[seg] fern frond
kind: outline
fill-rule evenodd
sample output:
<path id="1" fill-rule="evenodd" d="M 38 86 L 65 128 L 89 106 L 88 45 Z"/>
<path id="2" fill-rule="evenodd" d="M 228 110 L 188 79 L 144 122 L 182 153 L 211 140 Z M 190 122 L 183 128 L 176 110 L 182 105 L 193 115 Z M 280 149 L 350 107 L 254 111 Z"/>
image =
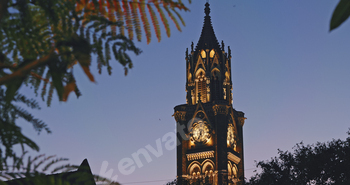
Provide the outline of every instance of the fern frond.
<path id="1" fill-rule="evenodd" d="M 49 82 L 49 78 L 51 77 L 50 73 L 47 72 L 45 78 L 47 80 L 44 80 L 44 84 L 42 89 L 41 96 L 42 100 L 45 101 L 45 97 L 47 90 L 46 89 L 47 85 Z"/>
<path id="2" fill-rule="evenodd" d="M 149 44 L 151 40 L 151 31 L 147 16 L 145 9 L 145 0 L 140 0 L 140 3 L 138 5 L 140 13 L 141 18 L 143 25 L 146 36 L 147 42 L 147 44 Z"/>
<path id="3" fill-rule="evenodd" d="M 36 78 L 36 81 L 34 87 L 34 92 L 36 95 L 37 97 L 38 93 L 38 90 L 42 80 L 40 78 Z M 40 67 L 37 71 L 36 75 L 39 77 L 42 77 L 44 73 L 45 69 L 45 67 Z"/>
<path id="4" fill-rule="evenodd" d="M 31 164 L 31 161 L 30 156 L 28 156 L 28 161 L 27 159 L 28 163 L 27 161 L 26 173 L 29 174 L 32 162 Z"/>
<path id="5" fill-rule="evenodd" d="M 166 20 L 166 16 L 165 16 L 163 11 L 159 5 L 160 4 L 156 1 L 155 0 L 154 4 L 160 16 L 166 31 L 168 37 L 170 37 L 170 28 L 167 18 Z"/>
<path id="6" fill-rule="evenodd" d="M 157 39 L 158 39 L 158 42 L 160 42 L 161 38 L 161 34 L 159 24 L 157 17 L 155 13 L 150 5 L 151 4 L 147 4 L 147 7 L 149 11 L 151 17 L 152 23 L 153 24 Z"/>
<path id="7" fill-rule="evenodd" d="M 114 7 L 116 11 L 117 16 L 117 20 L 120 22 L 124 23 L 124 15 L 122 9 L 118 0 L 114 0 L 113 3 L 114 1 Z M 120 26 L 120 30 L 119 28 L 121 34 L 124 35 L 125 35 L 124 28 L 125 30 L 124 24 Z"/>
<path id="8" fill-rule="evenodd" d="M 88 29 L 86 29 L 86 34 L 85 32 L 87 42 L 90 44 L 91 44 L 90 34 L 90 30 Z"/>
<path id="9" fill-rule="evenodd" d="M 185 22 L 180 14 L 173 8 L 170 8 L 174 11 L 172 12 L 175 12 L 176 16 L 177 15 L 181 22 L 183 26 L 186 26 Z"/>
<path id="10" fill-rule="evenodd" d="M 128 31 L 128 36 L 130 40 L 133 40 L 133 27 L 131 15 L 129 9 L 129 5 L 128 0 L 124 0 L 122 1 L 123 7 L 123 8 L 125 19 L 126 27 Z"/>
<path id="11" fill-rule="evenodd" d="M 115 11 L 114 6 L 112 0 L 107 0 L 106 4 L 107 2 L 108 18 L 108 19 L 113 22 L 116 22 L 117 21 L 115 17 Z M 116 35 L 116 25 L 112 25 L 114 26 L 111 26 L 111 28 L 113 35 Z"/>
<path id="12" fill-rule="evenodd" d="M 23 103 L 28 107 L 33 109 L 37 109 L 40 110 L 40 106 L 39 105 L 35 100 L 31 99 L 27 99 L 25 96 L 21 94 L 17 94 L 14 99 L 15 102 L 19 102 Z"/>
<path id="13" fill-rule="evenodd" d="M 78 12 L 82 11 L 84 7 L 84 0 L 80 1 L 78 0 L 76 3 L 76 7 L 75 11 Z"/>
<path id="14" fill-rule="evenodd" d="M 16 112 L 17 115 L 21 117 L 25 120 L 33 125 L 34 130 L 40 133 L 42 129 L 45 129 L 48 133 L 52 133 L 51 132 L 47 126 L 44 122 L 36 118 L 31 114 L 26 111 L 26 110 L 22 108 L 17 106 L 13 106 L 13 108 Z"/>
<path id="15" fill-rule="evenodd" d="M 36 164 L 35 165 L 34 162 L 40 158 L 44 157 L 45 155 L 46 154 L 43 154 L 36 156 L 33 160 L 29 161 L 34 164 L 33 171 L 34 170 L 38 170 L 36 169 L 45 161 L 43 160 L 39 161 L 39 162 L 40 163 Z"/>
<path id="16" fill-rule="evenodd" d="M 105 9 L 104 6 L 104 1 L 106 0 L 99 0 L 99 11 L 103 16 L 106 15 Z"/>
<path id="17" fill-rule="evenodd" d="M 65 158 L 57 158 L 55 159 L 54 159 L 43 167 L 42 171 L 45 172 L 54 164 L 58 163 L 59 162 L 66 161 L 69 159 Z M 56 156 L 50 156 L 47 158 L 43 160 L 47 161 L 52 158 Z"/>
<path id="18" fill-rule="evenodd" d="M 167 12 L 169 16 L 175 24 L 177 28 L 180 32 L 182 31 L 180 26 L 178 22 L 167 6 L 164 6 L 164 8 Z"/>
<path id="19" fill-rule="evenodd" d="M 141 41 L 142 36 L 139 17 L 138 15 L 137 2 L 138 4 L 137 0 L 132 0 L 134 1 L 129 3 L 131 8 L 132 17 L 133 23 L 135 27 L 136 36 L 138 41 Z"/>
<path id="20" fill-rule="evenodd" d="M 50 84 L 49 92 L 48 93 L 47 106 L 50 107 L 52 101 L 53 93 L 55 88 L 53 84 Z"/>
<path id="21" fill-rule="evenodd" d="M 103 42 L 101 37 L 100 36 L 98 43 L 96 43 L 97 45 L 97 50 L 98 58 L 99 58 L 102 65 L 104 66 L 106 65 L 103 55 L 103 50 L 102 52 L 103 48 L 103 45 L 102 47 Z"/>
<path id="22" fill-rule="evenodd" d="M 63 165 L 62 165 L 54 168 L 51 172 L 51 174 L 57 173 L 59 171 L 67 172 L 72 170 L 80 168 L 79 167 L 79 166 L 67 164 Z"/>
<path id="23" fill-rule="evenodd" d="M 110 53 L 110 49 L 109 42 L 106 42 L 105 45 L 105 59 L 107 67 L 108 74 L 111 75 L 111 67 L 109 63 L 110 58 L 111 60 Z"/>

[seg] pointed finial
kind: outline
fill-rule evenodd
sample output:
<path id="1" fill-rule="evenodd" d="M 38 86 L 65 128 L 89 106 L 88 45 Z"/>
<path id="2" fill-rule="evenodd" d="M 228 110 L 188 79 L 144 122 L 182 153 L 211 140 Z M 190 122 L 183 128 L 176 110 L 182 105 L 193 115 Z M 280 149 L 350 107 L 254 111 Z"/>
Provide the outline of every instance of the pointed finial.
<path id="1" fill-rule="evenodd" d="M 222 39 L 222 48 L 221 48 L 224 52 L 224 46 L 225 48 L 224 42 Z"/>
<path id="2" fill-rule="evenodd" d="M 188 58 L 188 48 L 186 48 L 186 61 Z"/>
<path id="3" fill-rule="evenodd" d="M 205 12 L 206 16 L 209 16 L 210 12 L 210 10 L 209 6 L 210 6 L 208 2 L 205 4 Z"/>
<path id="4" fill-rule="evenodd" d="M 191 52 L 193 52 L 194 47 L 194 43 L 192 41 L 191 46 Z"/>
<path id="5" fill-rule="evenodd" d="M 231 50 L 229 45 L 228 48 L 228 53 L 230 60 L 232 58 L 231 54 Z"/>

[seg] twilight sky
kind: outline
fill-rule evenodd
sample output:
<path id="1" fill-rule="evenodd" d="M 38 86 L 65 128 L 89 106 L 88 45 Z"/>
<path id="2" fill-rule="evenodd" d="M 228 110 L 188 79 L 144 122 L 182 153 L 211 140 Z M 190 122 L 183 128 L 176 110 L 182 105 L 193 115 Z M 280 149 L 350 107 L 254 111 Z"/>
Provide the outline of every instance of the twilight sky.
<path id="1" fill-rule="evenodd" d="M 216 36 L 220 43 L 224 40 L 226 49 L 230 45 L 232 52 L 232 64 L 234 109 L 245 112 L 244 139 L 245 169 L 246 179 L 255 173 L 255 161 L 266 160 L 277 155 L 277 149 L 291 150 L 294 145 L 302 141 L 307 144 L 329 141 L 333 138 L 345 139 L 350 123 L 350 34 L 350 22 L 346 21 L 342 26 L 334 31 L 329 32 L 329 24 L 332 13 L 338 1 L 322 0 L 235 0 L 225 1 L 210 1 L 211 17 Z M 58 102 L 56 95 L 50 109 L 41 101 L 42 110 L 30 112 L 46 122 L 54 133 L 50 134 L 42 133 L 38 136 L 27 123 L 20 122 L 25 134 L 36 141 L 41 148 L 40 153 L 70 158 L 70 163 L 80 164 L 84 158 L 88 159 L 93 173 L 111 177 L 118 175 L 117 181 L 123 184 L 162 185 L 176 177 L 176 161 L 175 150 L 169 142 L 169 137 L 175 128 L 175 121 L 172 115 L 174 106 L 185 103 L 185 50 L 190 47 L 192 41 L 196 45 L 202 29 L 204 17 L 204 0 L 197 0 L 188 6 L 192 12 L 181 13 L 187 25 L 179 33 L 171 22 L 172 32 L 171 37 L 167 38 L 163 30 L 160 44 L 153 35 L 151 44 L 146 45 L 146 39 L 136 45 L 144 51 L 140 56 L 132 56 L 134 67 L 125 78 L 122 66 L 114 62 L 112 75 L 108 77 L 107 70 L 98 76 L 96 62 L 92 66 L 97 83 L 91 83 L 77 65 L 75 70 L 78 84 L 83 96 L 78 99 L 72 94 L 67 102 Z M 146 159 L 141 157 L 139 162 L 133 158 L 133 153 L 141 150 L 148 152 L 150 158 Z M 135 162 L 128 168 L 121 168 L 118 164 L 124 162 Z M 108 162 L 107 170 L 114 169 L 111 173 L 100 173 L 101 167 L 105 167 Z M 32 90 L 22 89 L 22 91 L 34 97 Z"/>

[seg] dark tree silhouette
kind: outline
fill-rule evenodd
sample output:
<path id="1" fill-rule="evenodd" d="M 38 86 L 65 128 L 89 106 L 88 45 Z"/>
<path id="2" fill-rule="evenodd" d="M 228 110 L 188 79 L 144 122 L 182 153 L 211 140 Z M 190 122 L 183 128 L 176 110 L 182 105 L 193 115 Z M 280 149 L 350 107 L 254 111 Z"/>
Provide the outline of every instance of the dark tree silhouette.
<path id="1" fill-rule="evenodd" d="M 275 157 L 268 161 L 261 161 L 257 163 L 257 167 L 262 169 L 261 173 L 254 174 L 246 184 L 247 185 L 311 185 L 315 184 L 330 185 L 346 185 L 350 184 L 350 136 L 345 139 L 346 140 L 334 139 L 331 141 L 323 143 L 319 142 L 313 145 L 305 145 L 302 143 L 296 145 L 293 152 L 284 151 L 278 150 L 279 156 Z M 350 129 L 347 134 L 350 135 Z"/>

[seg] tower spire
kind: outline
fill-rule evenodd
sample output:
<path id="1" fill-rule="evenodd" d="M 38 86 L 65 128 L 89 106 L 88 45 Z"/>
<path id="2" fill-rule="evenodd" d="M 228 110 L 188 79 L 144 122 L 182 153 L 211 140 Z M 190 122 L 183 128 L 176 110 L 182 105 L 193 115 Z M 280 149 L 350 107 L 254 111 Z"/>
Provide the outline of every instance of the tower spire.
<path id="1" fill-rule="evenodd" d="M 210 10 L 209 6 L 210 6 L 208 2 L 205 4 L 205 12 L 206 16 L 209 16 L 210 12 Z"/>
<path id="2" fill-rule="evenodd" d="M 219 50 L 221 49 L 220 47 L 217 39 L 214 32 L 211 21 L 209 4 L 208 1 L 205 5 L 205 13 L 204 22 L 202 30 L 201 35 L 198 42 L 196 47 L 196 51 L 198 51 L 201 49 L 215 49 Z"/>

